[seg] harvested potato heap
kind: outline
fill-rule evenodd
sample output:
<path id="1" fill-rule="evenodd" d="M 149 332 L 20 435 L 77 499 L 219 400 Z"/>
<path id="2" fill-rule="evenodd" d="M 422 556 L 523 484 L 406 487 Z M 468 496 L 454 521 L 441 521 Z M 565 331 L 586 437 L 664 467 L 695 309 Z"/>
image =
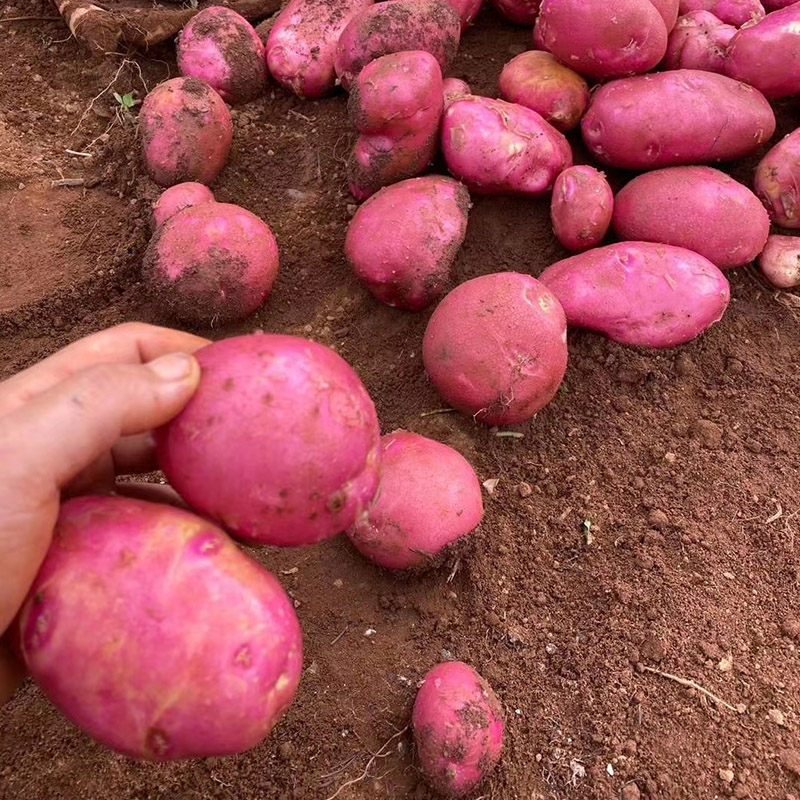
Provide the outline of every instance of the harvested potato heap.
<path id="1" fill-rule="evenodd" d="M 319 98 L 345 88 L 356 142 L 348 166 L 349 189 L 360 205 L 347 230 L 344 253 L 354 272 L 378 302 L 417 313 L 435 304 L 422 343 L 424 369 L 445 402 L 481 424 L 523 424 L 550 404 L 566 374 L 568 326 L 591 329 L 625 345 L 660 348 L 688 343 L 722 318 L 731 300 L 726 271 L 757 261 L 766 279 L 780 289 L 800 284 L 800 239 L 769 228 L 800 229 L 800 129 L 765 153 L 750 189 L 709 165 L 755 154 L 776 132 L 771 102 L 800 94 L 800 5 L 777 0 L 639 0 L 492 0 L 497 9 L 514 24 L 531 26 L 536 48 L 513 58 L 499 73 L 499 98 L 477 96 L 461 78 L 448 75 L 463 30 L 476 19 L 482 0 L 344 0 L 338 4 L 290 0 L 262 40 L 246 21 L 228 9 L 211 6 L 195 16 L 177 40 L 181 76 L 155 87 L 143 104 L 138 124 L 145 167 L 164 192 L 153 207 L 153 236 L 144 259 L 144 280 L 167 319 L 211 326 L 248 317 L 267 300 L 279 271 L 278 247 L 269 225 L 238 205 L 216 202 L 209 186 L 225 166 L 234 135 L 227 103 L 248 102 L 263 92 L 267 67 L 277 82 L 302 98 Z M 292 604 L 274 578 L 233 544 L 304 547 L 345 532 L 357 550 L 383 569 L 412 572 L 438 565 L 450 548 L 477 528 L 484 514 L 479 479 L 467 460 L 449 447 L 404 430 L 381 436 L 376 410 L 358 376 L 336 353 L 307 339 L 261 334 L 222 340 L 200 351 L 201 385 L 185 411 L 157 434 L 160 463 L 170 482 L 197 513 L 120 498 L 84 497 L 63 504 L 54 542 L 19 619 L 18 646 L 31 672 L 66 715 L 103 743 L 135 757 L 158 759 L 236 753 L 258 744 L 289 706 L 298 684 L 302 657 L 300 629 Z M 450 662 L 432 668 L 419 691 L 411 719 L 420 771 L 437 791 L 454 798 L 469 794 L 499 760 L 503 734 L 502 706 L 485 680 L 464 663 Z M 500 194 L 550 198 L 554 234 L 573 256 L 555 262 L 536 279 L 520 268 L 460 281 L 457 254 L 467 234 L 470 196 Z M 607 177 L 592 165 L 576 165 L 564 132 L 579 128 L 588 152 L 603 166 L 645 174 Z M 425 174 L 439 152 L 453 177 Z"/>

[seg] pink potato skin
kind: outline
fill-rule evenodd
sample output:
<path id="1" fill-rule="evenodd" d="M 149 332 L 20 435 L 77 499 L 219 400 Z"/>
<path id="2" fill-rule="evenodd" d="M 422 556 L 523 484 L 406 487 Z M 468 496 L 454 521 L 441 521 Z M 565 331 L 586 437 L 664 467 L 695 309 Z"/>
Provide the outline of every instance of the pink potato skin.
<path id="1" fill-rule="evenodd" d="M 305 546 L 334 536 L 349 528 L 372 500 L 379 482 L 380 434 L 374 405 L 357 375 L 343 359 L 327 347 L 305 339 L 283 335 L 255 334 L 221 340 L 196 353 L 203 373 L 199 388 L 183 412 L 157 433 L 158 459 L 171 484 L 194 509 L 220 522 L 236 538 L 253 545 Z"/>
<path id="2" fill-rule="evenodd" d="M 655 67 L 663 58 L 667 44 L 667 28 L 657 6 L 649 0 L 606 0 L 600 3 L 583 0 L 543 0 L 535 29 L 536 42 L 539 47 L 550 52 L 560 61 L 578 73 L 596 80 L 605 80 L 647 72 Z"/>
<path id="3" fill-rule="evenodd" d="M 541 0 L 492 0 L 492 4 L 499 13 L 508 20 L 518 25 L 525 26 L 533 26 L 539 14 Z"/>
<path id="4" fill-rule="evenodd" d="M 450 661 L 438 665 L 427 674 L 415 700 L 412 715 L 412 726 L 419 764 L 425 780 L 438 792 L 447 797 L 459 798 L 467 796 L 495 766 L 501 755 L 504 730 L 502 707 L 490 685 L 474 670 L 462 662 Z"/>
<path id="5" fill-rule="evenodd" d="M 740 267 L 754 260 L 762 250 L 769 234 L 770 223 L 768 215 L 753 192 L 724 173 L 712 168 L 699 166 L 669 168 L 642 174 L 631 181 L 616 195 L 613 220 L 614 230 L 620 239 L 663 243 L 689 249 L 705 257 L 722 270 Z"/>
<path id="6" fill-rule="evenodd" d="M 800 4 L 795 4 L 769 14 L 756 24 L 741 28 L 731 41 L 726 62 L 726 75 L 750 85 L 762 92 L 769 100 L 774 101 L 800 94 Z"/>
<path id="7" fill-rule="evenodd" d="M 448 108 L 452 103 L 471 94 L 471 90 L 468 84 L 463 80 L 455 78 L 447 78 L 443 80 L 443 93 L 444 109 Z"/>
<path id="8" fill-rule="evenodd" d="M 551 218 L 555 235 L 564 247 L 573 252 L 582 252 L 600 244 L 605 237 L 610 225 L 614 206 L 614 197 L 613 192 L 604 174 L 589 166 L 573 166 L 563 171 L 556 180 L 551 201 Z"/>
<path id="9" fill-rule="evenodd" d="M 348 111 L 352 124 L 360 134 L 347 165 L 349 190 L 357 200 L 364 200 L 384 186 L 418 175 L 426 169 L 435 155 L 439 126 L 443 109 L 443 81 L 438 63 L 430 53 L 423 51 L 410 51 L 387 55 L 372 61 L 359 74 L 348 101 Z"/>
<path id="10" fill-rule="evenodd" d="M 162 760 L 237 754 L 255 746 L 269 733 L 293 700 L 302 669 L 302 633 L 291 602 L 275 577 L 249 558 L 214 524 L 178 508 L 119 497 L 89 495 L 62 504 L 52 543 L 19 617 L 21 651 L 27 668 L 48 696 L 72 721 L 101 743 L 135 759 Z"/>
<path id="11" fill-rule="evenodd" d="M 138 119 L 139 133 L 145 165 L 152 179 L 164 188 L 181 182 L 194 181 L 208 185 L 215 179 L 227 161 L 233 137 L 233 128 L 230 113 L 222 98 L 205 83 L 195 78 L 174 78 L 158 85 L 145 98 Z"/>
<path id="12" fill-rule="evenodd" d="M 450 544 L 473 531 L 482 520 L 483 505 L 479 480 L 472 466 L 453 448 L 413 433 L 399 431 L 381 438 L 382 476 L 377 495 L 367 514 L 361 516 L 347 534 L 350 540 L 360 553 L 381 567 L 393 570 L 419 569 L 429 565 Z"/>
<path id="13" fill-rule="evenodd" d="M 541 283 L 529 275 L 505 272 L 486 275 L 463 283 L 444 297 L 431 316 L 423 340 L 423 361 L 427 373 L 438 392 L 449 405 L 481 422 L 491 425 L 506 425 L 527 421 L 551 401 L 563 380 L 567 364 L 566 323 L 564 313 L 554 295 Z"/>
<path id="14" fill-rule="evenodd" d="M 774 134 L 776 123 L 774 113 L 763 95 L 753 88 L 722 75 L 698 70 L 682 69 L 614 81 L 595 90 L 581 124 L 584 141 L 590 152 L 603 163 L 620 168 L 635 170 L 649 170 L 662 167 L 736 160 L 754 152 Z"/>
<path id="15" fill-rule="evenodd" d="M 595 330 L 622 344 L 656 348 L 671 347 L 691 341 L 723 316 L 731 297 L 728 281 L 715 265 L 700 255 L 682 248 L 645 242 L 624 242 L 592 250 L 558 262 L 545 270 L 539 278 L 561 302 L 569 325 Z"/>
<path id="16" fill-rule="evenodd" d="M 249 102 L 259 96 L 264 90 L 266 78 L 265 50 L 264 45 L 254 29 L 246 19 L 231 9 L 220 6 L 211 6 L 201 11 L 186 24 L 177 40 L 176 50 L 179 69 L 183 76 L 196 78 L 208 84 L 225 100 L 233 104 Z"/>
<path id="17" fill-rule="evenodd" d="M 762 274 L 775 288 L 790 289 L 800 285 L 800 238 L 794 236 L 776 235 L 770 235 L 765 247 L 758 259 L 758 265 Z"/>
<path id="18" fill-rule="evenodd" d="M 791 229 L 800 229 L 800 209 L 799 205 L 800 187 L 800 128 L 786 136 L 768 151 L 755 170 L 754 189 L 767 209 L 772 222 L 779 227 Z"/>
<path id="19" fill-rule="evenodd" d="M 544 119 L 560 131 L 564 132 L 577 127 L 589 102 L 589 87 L 585 80 L 575 72 L 559 63 L 551 54 L 543 51 L 528 51 L 518 55 L 504 66 L 499 79 L 499 89 L 501 97 L 508 102 L 519 104 L 539 113 Z"/>
<path id="20" fill-rule="evenodd" d="M 388 0 L 376 4 L 359 13 L 349 22 L 338 41 L 335 58 L 335 69 L 342 86 L 349 91 L 359 73 L 366 65 L 382 56 L 405 51 L 426 51 L 435 57 L 443 74 L 455 57 L 460 42 L 461 28 L 461 18 L 456 10 L 444 0 Z"/>
<path id="21" fill-rule="evenodd" d="M 342 32 L 356 14 L 373 5 L 374 0 L 290 0 L 278 16 L 267 40 L 266 53 L 270 72 L 279 83 L 302 98 L 315 99 L 334 92 L 336 81 L 334 62 L 337 45 Z"/>
<path id="22" fill-rule="evenodd" d="M 750 22 L 757 22 L 765 16 L 765 8 L 759 0 L 680 0 L 679 12 L 681 16 L 697 11 L 708 11 L 724 23 L 738 28 Z"/>
<path id="23" fill-rule="evenodd" d="M 461 28 L 462 32 L 471 25 L 483 6 L 484 0 L 445 0 L 459 14 L 461 21 Z"/>
<path id="24" fill-rule="evenodd" d="M 201 204 L 215 201 L 213 194 L 205 185 L 195 182 L 187 182 L 172 186 L 164 191 L 153 206 L 152 219 L 152 226 L 154 230 L 160 228 L 165 222 L 183 209 Z"/>
<path id="25" fill-rule="evenodd" d="M 476 194 L 507 194 L 537 197 L 547 193 L 552 187 L 557 175 L 572 163 L 572 151 L 565 137 L 536 112 L 517 104 L 472 95 L 452 103 L 445 111 L 441 131 L 442 149 L 450 172 Z"/>
<path id="26" fill-rule="evenodd" d="M 170 316 L 183 321 L 204 325 L 222 324 L 245 318 L 261 307 L 271 291 L 279 270 L 279 254 L 275 239 L 269 226 L 254 214 L 236 205 L 212 202 L 200 204 L 180 211 L 157 230 L 146 251 L 143 263 L 143 274 L 153 299 Z"/>
<path id="27" fill-rule="evenodd" d="M 345 241 L 345 253 L 354 272 L 376 298 L 387 305 L 413 311 L 422 310 L 439 298 L 450 278 L 451 266 L 466 234 L 470 198 L 466 187 L 450 178 L 439 176 L 427 176 L 403 181 L 381 190 L 360 207 L 351 221 Z"/>
<path id="28" fill-rule="evenodd" d="M 668 34 L 674 28 L 679 14 L 679 8 L 680 0 L 649 0 L 658 11 L 664 22 Z"/>
<path id="29" fill-rule="evenodd" d="M 785 8 L 797 2 L 799 0 L 763 0 L 763 4 L 766 10 L 769 12 Z"/>
<path id="30" fill-rule="evenodd" d="M 662 66 L 669 70 L 686 69 L 703 70 L 721 74 L 725 73 L 727 48 L 737 30 L 734 26 L 722 23 L 719 19 L 709 12 L 703 11 L 694 11 L 680 17 L 669 38 L 667 52 Z"/>

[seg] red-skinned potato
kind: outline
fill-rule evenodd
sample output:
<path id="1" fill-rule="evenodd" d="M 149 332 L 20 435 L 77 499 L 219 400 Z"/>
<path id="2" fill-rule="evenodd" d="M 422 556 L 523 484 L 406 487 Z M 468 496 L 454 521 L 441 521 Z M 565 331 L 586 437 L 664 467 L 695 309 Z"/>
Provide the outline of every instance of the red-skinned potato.
<path id="1" fill-rule="evenodd" d="M 536 22 L 535 39 L 537 46 L 550 52 L 560 61 L 582 75 L 597 80 L 605 80 L 647 72 L 655 67 L 664 56 L 667 44 L 667 28 L 659 10 L 651 0 L 606 0 L 600 3 L 583 0 L 542 0 L 540 12 Z"/>
<path id="2" fill-rule="evenodd" d="M 535 197 L 545 194 L 550 190 L 557 175 L 572 163 L 572 151 L 565 137 L 536 112 L 517 104 L 472 95 L 451 104 L 445 111 L 441 131 L 442 149 L 450 172 L 473 192 L 479 194 L 508 194 Z"/>
<path id="3" fill-rule="evenodd" d="M 499 13 L 508 20 L 518 25 L 525 26 L 532 26 L 535 22 L 537 18 L 542 0 L 492 0 L 492 4 Z"/>
<path id="4" fill-rule="evenodd" d="M 581 124 L 584 141 L 592 154 L 603 163 L 624 169 L 647 170 L 662 167 L 735 160 L 754 152 L 773 135 L 776 123 L 774 113 L 763 95 L 751 87 L 722 75 L 698 70 L 682 69 L 614 81 L 596 89 Z"/>
<path id="5" fill-rule="evenodd" d="M 724 23 L 738 28 L 750 22 L 757 22 L 765 16 L 765 9 L 760 0 L 680 0 L 679 13 L 685 15 L 695 11 L 708 11 Z M 792 3 L 798 0 L 791 0 Z"/>
<path id="6" fill-rule="evenodd" d="M 461 36 L 461 17 L 445 0 L 387 0 L 364 10 L 353 18 L 342 33 L 338 43 L 335 58 L 335 71 L 343 87 L 349 90 L 364 67 L 381 56 L 406 51 L 424 51 L 433 55 L 439 63 L 441 73 L 445 72 L 456 55 Z"/>
<path id="7" fill-rule="evenodd" d="M 762 250 L 767 240 L 770 225 L 768 215 L 753 192 L 724 173 L 710 167 L 695 166 L 670 168 L 646 173 L 633 179 L 616 195 L 613 220 L 614 230 L 620 239 L 657 242 L 683 247 L 703 255 L 723 270 L 742 266 L 754 260 Z"/>
<path id="8" fill-rule="evenodd" d="M 589 87 L 585 80 L 575 72 L 559 63 L 552 54 L 542 51 L 528 51 L 518 55 L 504 66 L 499 79 L 499 89 L 501 97 L 508 102 L 519 104 L 537 112 L 548 122 L 562 132 L 575 128 L 579 123 L 589 102 Z"/>
<path id="9" fill-rule="evenodd" d="M 680 0 L 650 0 L 661 16 L 665 24 L 666 29 L 668 33 L 674 28 L 679 14 L 679 6 Z"/>
<path id="10" fill-rule="evenodd" d="M 430 379 L 441 396 L 449 405 L 481 422 L 492 425 L 505 425 L 522 422 L 531 418 L 553 398 L 564 376 L 567 362 L 566 323 L 563 311 L 553 294 L 541 283 L 529 275 L 506 272 L 487 275 L 465 282 L 445 296 L 431 316 L 423 339 L 423 362 Z"/>
<path id="11" fill-rule="evenodd" d="M 483 6 L 484 0 L 446 0 L 460 16 L 462 27 L 462 32 L 471 25 Z"/>
<path id="12" fill-rule="evenodd" d="M 155 230 L 176 214 L 186 208 L 208 202 L 214 202 L 215 199 L 211 190 L 203 184 L 195 182 L 187 182 L 172 186 L 164 191 L 153 206 L 152 219 L 152 228 Z"/>
<path id="13" fill-rule="evenodd" d="M 443 82 L 443 96 L 445 109 L 457 100 L 462 99 L 471 94 L 471 90 L 468 84 L 463 80 L 455 78 L 446 78 Z"/>
<path id="14" fill-rule="evenodd" d="M 161 186 L 168 187 L 181 182 L 193 181 L 208 184 L 214 180 L 227 161 L 233 137 L 233 127 L 230 113 L 223 99 L 207 84 L 195 78 L 174 78 L 158 85 L 145 98 L 138 119 L 138 128 L 145 165 L 152 179 Z"/>
<path id="15" fill-rule="evenodd" d="M 377 299 L 391 306 L 415 311 L 423 309 L 439 298 L 450 278 L 451 266 L 465 237 L 470 203 L 469 194 L 464 186 L 450 178 L 441 176 L 427 176 L 403 181 L 383 189 L 366 201 L 358 210 L 350 223 L 345 242 L 345 252 L 352 269 Z"/>
<path id="16" fill-rule="evenodd" d="M 364 200 L 384 186 L 418 175 L 428 167 L 436 151 L 438 130 L 443 108 L 443 82 L 438 63 L 430 53 L 422 51 L 411 51 L 387 55 L 372 61 L 359 74 L 348 101 L 348 112 L 353 125 L 360 134 L 348 163 L 347 170 L 350 191 L 357 200 Z"/>
<path id="17" fill-rule="evenodd" d="M 737 31 L 734 26 L 722 23 L 719 19 L 709 12 L 700 10 L 692 12 L 680 17 L 669 38 L 667 51 L 663 64 L 668 70 L 687 69 L 703 70 L 721 74 L 725 73 L 725 62 L 728 45 Z"/>
<path id="18" fill-rule="evenodd" d="M 776 235 L 770 235 L 765 247 L 758 259 L 758 265 L 763 276 L 776 288 L 790 289 L 800 285 L 800 238 L 794 236 Z"/>
<path id="19" fill-rule="evenodd" d="M 614 194 L 604 174 L 590 166 L 573 166 L 563 171 L 556 180 L 551 201 L 551 219 L 556 236 L 564 247 L 573 252 L 582 252 L 600 244 L 605 237 L 611 222 L 614 205 Z"/>
<path id="20" fill-rule="evenodd" d="M 798 198 L 800 182 L 800 128 L 786 136 L 769 150 L 756 168 L 754 184 L 755 190 L 767 209 L 772 220 L 779 227 L 791 229 L 800 229 L 800 202 Z"/>
<path id="21" fill-rule="evenodd" d="M 682 248 L 645 242 L 622 242 L 586 252 L 556 263 L 542 273 L 540 280 L 551 289 L 562 305 L 569 325 L 594 330 L 621 344 L 657 348 L 676 346 L 694 339 L 723 316 L 730 299 L 729 283 L 720 270 L 703 256 Z"/>
<path id="22" fill-rule="evenodd" d="M 381 482 L 375 498 L 367 513 L 360 516 L 347 534 L 354 546 L 366 557 L 381 567 L 394 570 L 421 569 L 432 564 L 447 547 L 476 528 L 484 515 L 480 483 L 472 466 L 453 448 L 414 433 L 398 431 L 381 438 L 382 462 Z"/>

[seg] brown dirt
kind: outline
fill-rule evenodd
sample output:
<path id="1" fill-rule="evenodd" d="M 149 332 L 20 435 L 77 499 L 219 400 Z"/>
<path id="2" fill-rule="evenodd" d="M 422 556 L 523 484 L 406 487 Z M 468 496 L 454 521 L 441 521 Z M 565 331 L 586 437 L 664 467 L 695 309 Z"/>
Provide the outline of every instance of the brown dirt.
<path id="1" fill-rule="evenodd" d="M 401 426 L 453 445 L 475 464 L 481 479 L 499 478 L 485 518 L 448 583 L 453 561 L 423 577 L 400 580 L 373 569 L 341 539 L 306 550 L 257 552 L 294 596 L 306 635 L 306 670 L 297 701 L 267 743 L 240 757 L 164 765 L 137 763 L 105 751 L 66 721 L 30 682 L 0 713 L 0 798 L 11 800 L 202 798 L 323 800 L 363 772 L 373 752 L 407 724 L 417 682 L 445 653 L 470 662 L 491 682 L 503 702 L 508 724 L 504 759 L 478 795 L 494 800 L 741 797 L 787 800 L 800 796 L 800 613 L 797 606 L 800 565 L 795 539 L 800 501 L 797 397 L 800 392 L 800 329 L 797 317 L 745 269 L 731 275 L 734 301 L 724 320 L 692 345 L 662 352 L 636 351 L 579 330 L 570 334 L 570 363 L 563 391 L 517 438 L 502 438 L 456 414 L 421 415 L 442 405 L 420 367 L 420 341 L 428 314 L 412 315 L 382 307 L 351 277 L 341 251 L 352 208 L 343 171 L 350 141 L 343 96 L 316 103 L 293 100 L 277 89 L 236 112 L 233 155 L 215 187 L 218 199 L 243 205 L 271 223 L 282 250 L 282 272 L 268 305 L 250 321 L 211 332 L 217 338 L 256 328 L 306 335 L 334 347 L 357 368 L 375 399 L 385 432 Z M 71 135 L 90 101 L 115 77 L 121 57 L 97 64 L 65 35 L 59 22 L 0 23 L 0 219 L 0 370 L 4 376 L 80 336 L 124 319 L 159 320 L 137 283 L 155 187 L 138 170 L 133 121 L 114 117 L 114 101 L 105 94 Z M 507 268 L 537 273 L 563 254 L 550 233 L 546 202 L 491 197 L 477 200 L 456 266 L 458 280 Z M 489 94 L 503 63 L 528 45 L 529 35 L 484 12 L 464 42 L 453 73 Z M 413 767 L 407 733 L 373 761 L 366 779 L 341 791 L 339 798 L 429 798 Z M 122 68 L 113 87 L 121 94 L 175 75 L 172 52 L 165 47 Z M 694 680 L 746 713 L 730 712 L 643 666 Z M 45 0 L 17 0 L 5 14 L 53 14 Z M 61 176 L 87 178 L 85 188 L 50 190 L 48 181 Z M 781 134 L 800 124 L 795 107 L 781 109 Z M 64 154 L 65 148 L 95 153 L 91 159 Z M 748 180 L 753 161 L 734 172 Z M 586 544 L 584 520 L 591 521 L 592 544 Z"/>

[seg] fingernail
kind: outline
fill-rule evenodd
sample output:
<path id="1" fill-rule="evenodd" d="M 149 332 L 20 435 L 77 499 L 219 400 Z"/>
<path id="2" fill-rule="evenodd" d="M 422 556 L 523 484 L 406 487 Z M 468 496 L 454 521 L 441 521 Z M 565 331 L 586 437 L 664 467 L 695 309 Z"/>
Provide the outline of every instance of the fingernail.
<path id="1" fill-rule="evenodd" d="M 194 368 L 194 358 L 184 353 L 173 353 L 158 358 L 145 365 L 163 381 L 176 382 L 185 380 L 192 375 Z"/>

